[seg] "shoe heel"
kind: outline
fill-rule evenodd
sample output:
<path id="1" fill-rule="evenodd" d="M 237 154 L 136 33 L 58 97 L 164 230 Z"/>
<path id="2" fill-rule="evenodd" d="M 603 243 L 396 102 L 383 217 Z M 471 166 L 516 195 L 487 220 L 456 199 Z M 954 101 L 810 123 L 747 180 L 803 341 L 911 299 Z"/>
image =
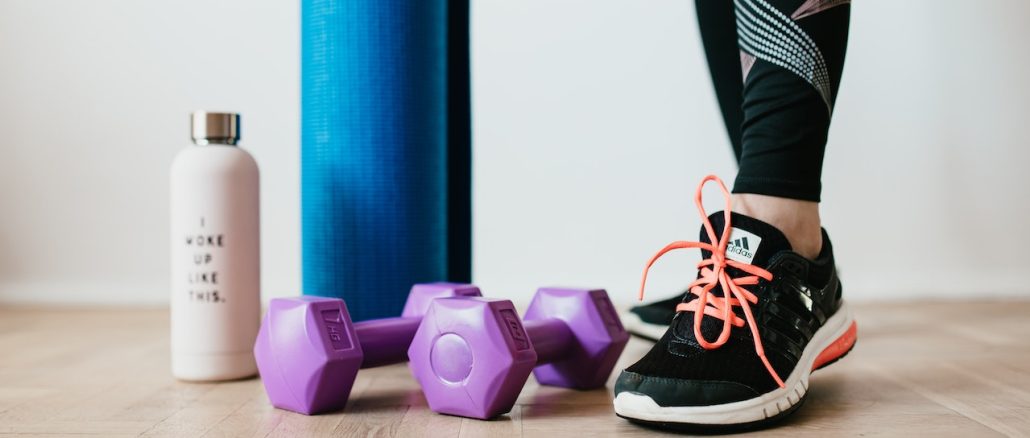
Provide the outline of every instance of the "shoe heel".
<path id="1" fill-rule="evenodd" d="M 838 360 L 851 351 L 857 339 L 857 323 L 853 321 L 845 333 L 835 340 L 818 355 L 813 364 L 812 371 L 822 368 Z"/>

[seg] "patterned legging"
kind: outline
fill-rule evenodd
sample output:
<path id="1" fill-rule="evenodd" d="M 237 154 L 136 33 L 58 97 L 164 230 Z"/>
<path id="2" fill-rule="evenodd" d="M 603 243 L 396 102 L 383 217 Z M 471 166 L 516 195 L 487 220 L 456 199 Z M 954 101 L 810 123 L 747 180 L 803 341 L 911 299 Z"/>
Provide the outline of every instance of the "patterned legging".
<path id="1" fill-rule="evenodd" d="M 695 0 L 704 48 L 720 106 L 739 166 L 733 193 L 751 193 L 814 201 L 820 200 L 822 166 L 828 131 L 844 64 L 850 17 L 850 0 Z"/>

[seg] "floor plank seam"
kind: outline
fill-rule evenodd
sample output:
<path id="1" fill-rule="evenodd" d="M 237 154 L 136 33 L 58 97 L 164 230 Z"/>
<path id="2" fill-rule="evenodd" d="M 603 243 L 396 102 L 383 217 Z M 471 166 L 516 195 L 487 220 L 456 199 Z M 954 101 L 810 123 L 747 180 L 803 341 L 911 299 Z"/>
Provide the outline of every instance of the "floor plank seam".
<path id="1" fill-rule="evenodd" d="M 975 422 L 1008 437 L 1025 436 L 1025 435 L 1016 430 L 1010 428 L 1006 425 L 993 421 L 970 406 L 958 400 L 938 393 L 924 386 L 893 375 L 888 371 L 878 367 L 866 365 L 865 368 L 869 369 L 883 377 L 941 406 L 950 410 L 960 416 Z"/>
<path id="2" fill-rule="evenodd" d="M 955 372 L 963 375 L 970 379 L 975 380 L 984 384 L 992 387 L 999 391 L 1007 392 L 1025 400 L 1030 400 L 1030 392 L 1024 390 L 1018 387 L 1003 384 L 995 380 L 986 378 L 982 375 L 971 371 L 953 364 L 944 364 L 944 366 L 954 371 Z"/>
<path id="3" fill-rule="evenodd" d="M 208 435 L 214 429 L 227 419 L 240 410 L 244 406 L 252 400 L 252 398 L 247 398 L 241 403 L 233 409 L 227 414 L 207 428 L 199 437 L 204 437 Z"/>
<path id="4" fill-rule="evenodd" d="M 154 423 L 151 427 L 137 435 L 140 436 L 145 436 L 156 428 L 184 410 L 203 396 L 214 390 L 217 385 L 212 385 L 204 391 L 199 393 L 195 397 L 188 399 L 189 403 L 183 403 L 183 406 L 173 411 L 168 415 L 159 421 Z M 166 386 L 175 386 L 174 382 L 173 384 Z M 174 388 L 170 388 L 170 390 L 174 390 Z"/>

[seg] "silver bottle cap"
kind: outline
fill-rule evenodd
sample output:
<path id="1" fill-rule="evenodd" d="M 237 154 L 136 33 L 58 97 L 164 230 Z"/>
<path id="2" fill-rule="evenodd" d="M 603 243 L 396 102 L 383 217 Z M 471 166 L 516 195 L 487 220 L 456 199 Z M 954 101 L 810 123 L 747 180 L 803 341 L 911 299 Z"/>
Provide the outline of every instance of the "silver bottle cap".
<path id="1" fill-rule="evenodd" d="M 219 112 L 195 111 L 191 117 L 191 136 L 194 143 L 198 145 L 217 144 L 236 145 L 240 138 L 240 117 L 239 113 Z"/>

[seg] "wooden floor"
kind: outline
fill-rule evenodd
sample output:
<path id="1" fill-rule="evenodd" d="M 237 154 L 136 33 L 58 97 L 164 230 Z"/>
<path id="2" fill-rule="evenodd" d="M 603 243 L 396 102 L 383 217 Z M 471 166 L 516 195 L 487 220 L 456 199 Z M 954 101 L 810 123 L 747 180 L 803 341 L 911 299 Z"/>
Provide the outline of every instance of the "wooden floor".
<path id="1" fill-rule="evenodd" d="M 610 389 L 580 392 L 540 387 L 530 380 L 513 412 L 494 421 L 477 421 L 434 414 L 428 410 L 418 388 L 403 365 L 362 371 L 345 412 L 310 417 L 271 408 L 258 379 L 209 385 L 177 382 L 169 374 L 167 312 L 162 310 L 50 310 L 0 307 L 0 435 L 205 436 L 420 436 L 459 437 L 494 436 L 641 436 L 661 434 L 632 425 L 612 414 Z M 850 356 L 813 376 L 808 402 L 790 419 L 765 434 L 787 436 L 1027 436 L 1030 432 L 1030 302 L 965 303 L 856 305 L 860 340 Z M 647 350 L 647 342 L 632 340 L 619 365 L 624 367 Z"/>

